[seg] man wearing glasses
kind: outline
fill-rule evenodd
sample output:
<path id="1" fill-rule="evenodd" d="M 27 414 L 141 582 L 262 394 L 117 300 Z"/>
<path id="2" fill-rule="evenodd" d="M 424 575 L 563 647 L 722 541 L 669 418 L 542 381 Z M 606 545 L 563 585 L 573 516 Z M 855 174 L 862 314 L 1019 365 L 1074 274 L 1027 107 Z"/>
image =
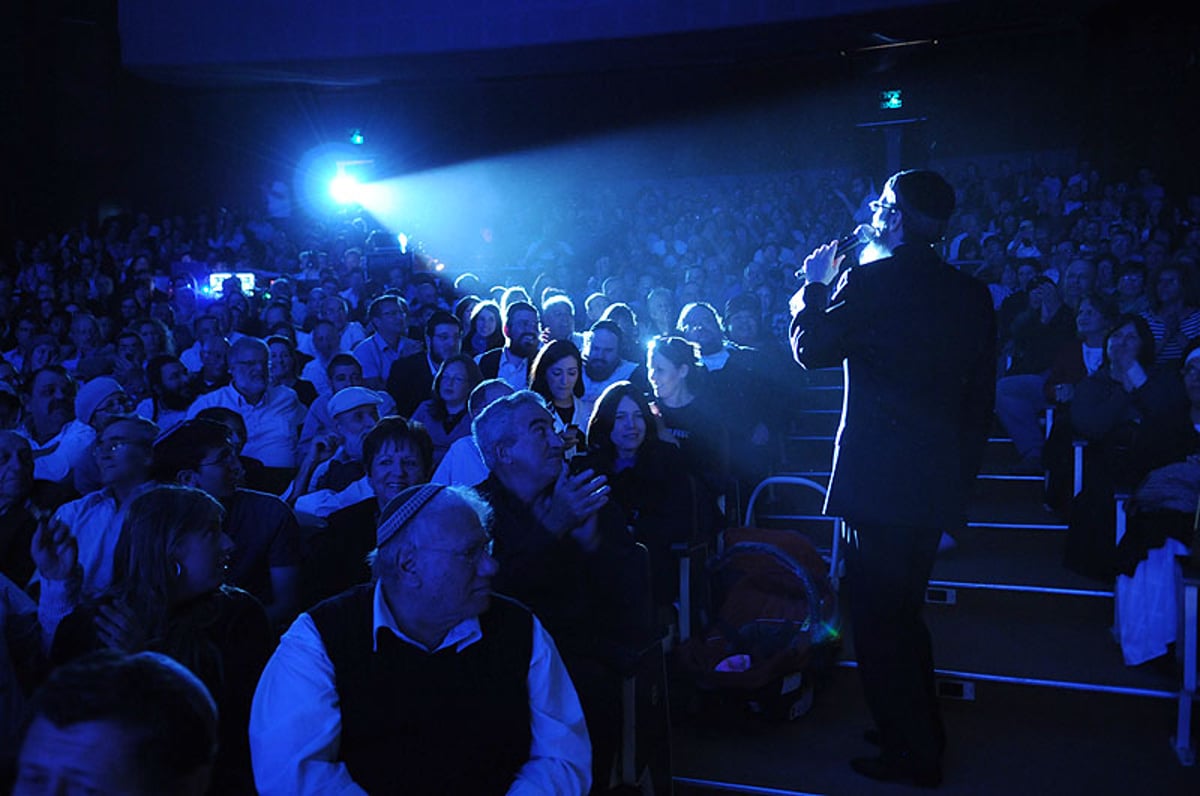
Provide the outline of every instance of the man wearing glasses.
<path id="1" fill-rule="evenodd" d="M 105 590 L 112 581 L 113 552 L 119 537 L 125 509 L 133 498 L 152 485 L 152 446 L 159 430 L 155 423 L 140 417 L 131 415 L 111 418 L 101 428 L 92 449 L 99 475 L 100 488 L 61 506 L 52 517 L 50 526 L 63 525 L 72 533 L 78 543 L 78 561 L 83 571 L 82 591 L 85 596 L 93 596 Z"/>
<path id="2" fill-rule="evenodd" d="M 551 637 L 530 610 L 491 591 L 498 564 L 491 554 L 490 507 L 470 488 L 422 484 L 405 489 L 390 500 L 379 515 L 372 564 L 375 582 L 355 587 L 301 614 L 284 636 L 261 676 L 253 703 L 249 730 L 255 781 L 260 794 L 333 793 L 587 793 L 590 782 L 589 736 L 574 688 Z"/>
<path id="3" fill-rule="evenodd" d="M 803 262 L 804 285 L 792 299 L 791 343 L 796 361 L 806 368 L 845 367 L 846 395 L 825 512 L 846 520 L 846 566 L 857 667 L 876 726 L 866 738 L 880 746 L 881 756 L 852 759 L 855 772 L 876 780 L 931 786 L 941 783 L 945 735 L 935 692 L 931 639 L 921 615 L 924 594 L 942 533 L 952 531 L 964 523 L 966 504 L 993 418 L 996 333 L 992 297 L 984 284 L 944 263 L 933 248 L 942 238 L 955 207 L 954 189 L 937 173 L 916 169 L 893 174 L 872 206 L 874 239 L 860 256 L 865 267 L 850 267 L 834 285 L 842 259 L 836 241 L 818 247 Z"/>
<path id="4" fill-rule="evenodd" d="M 269 353 L 266 343 L 259 338 L 241 337 L 231 345 L 229 356 L 232 383 L 202 396 L 193 403 L 188 413 L 189 420 L 206 407 L 221 406 L 237 412 L 245 419 L 247 438 L 243 455 L 262 461 L 265 467 L 293 471 L 297 464 L 297 442 L 306 411 L 294 390 L 284 385 L 270 386 L 268 365 Z"/>

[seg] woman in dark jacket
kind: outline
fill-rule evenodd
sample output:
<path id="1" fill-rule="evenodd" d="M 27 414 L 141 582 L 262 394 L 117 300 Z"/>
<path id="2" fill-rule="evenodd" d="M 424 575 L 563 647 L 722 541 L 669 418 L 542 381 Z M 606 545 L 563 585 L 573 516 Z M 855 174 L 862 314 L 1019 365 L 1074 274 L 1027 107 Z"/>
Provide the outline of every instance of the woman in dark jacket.
<path id="1" fill-rule="evenodd" d="M 653 589 L 657 606 L 670 606 L 678 595 L 678 574 L 671 548 L 673 544 L 711 537 L 717 529 L 720 511 L 689 470 L 683 453 L 652 410 L 644 394 L 628 381 L 618 381 L 606 388 L 594 407 L 587 429 L 587 453 L 571 466 L 577 471 L 590 469 L 607 477 L 612 500 L 620 507 L 636 539 L 647 547 L 651 561 Z"/>
<path id="2" fill-rule="evenodd" d="M 1070 422 L 1075 438 L 1086 442 L 1082 490 L 1073 500 L 1064 561 L 1067 567 L 1086 575 L 1106 579 L 1115 574 L 1115 530 L 1114 497 L 1117 491 L 1129 491 L 1152 469 L 1171 460 L 1176 441 L 1162 430 L 1185 423 L 1189 405 L 1178 368 L 1155 366 L 1156 346 L 1147 322 L 1139 316 L 1121 315 L 1106 338 L 1104 360 L 1099 370 L 1078 383 L 1071 405 Z"/>
<path id="3" fill-rule="evenodd" d="M 257 680 L 277 641 L 263 606 L 249 593 L 223 584 L 226 566 L 234 544 L 221 530 L 223 510 L 218 502 L 202 491 L 188 487 L 159 485 L 141 494 L 130 502 L 114 554 L 114 576 L 111 588 L 68 615 L 56 629 L 50 660 L 57 665 L 103 647 L 131 653 L 147 650 L 163 653 L 187 667 L 205 684 L 219 708 L 221 741 L 210 792 L 222 794 L 254 794 L 247 738 L 249 711 Z"/>

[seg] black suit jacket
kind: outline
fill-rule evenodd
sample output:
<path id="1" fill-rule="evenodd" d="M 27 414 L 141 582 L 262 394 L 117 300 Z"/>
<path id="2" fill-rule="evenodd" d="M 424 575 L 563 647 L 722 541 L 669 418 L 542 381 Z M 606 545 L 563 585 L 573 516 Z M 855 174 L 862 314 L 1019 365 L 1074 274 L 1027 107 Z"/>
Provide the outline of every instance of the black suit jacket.
<path id="1" fill-rule="evenodd" d="M 422 351 L 396 360 L 391 367 L 387 376 L 385 388 L 396 403 L 395 412 L 409 419 L 420 403 L 430 398 L 434 375 L 430 368 L 426 352 Z"/>
<path id="2" fill-rule="evenodd" d="M 890 258 L 847 270 L 831 298 L 827 287 L 814 282 L 803 289 L 804 306 L 791 323 L 791 339 L 795 360 L 808 369 L 844 364 L 846 392 L 825 513 L 856 523 L 955 528 L 964 521 L 966 502 L 992 422 L 995 386 L 995 316 L 989 291 L 983 283 L 948 266 L 929 248 L 902 244 Z"/>

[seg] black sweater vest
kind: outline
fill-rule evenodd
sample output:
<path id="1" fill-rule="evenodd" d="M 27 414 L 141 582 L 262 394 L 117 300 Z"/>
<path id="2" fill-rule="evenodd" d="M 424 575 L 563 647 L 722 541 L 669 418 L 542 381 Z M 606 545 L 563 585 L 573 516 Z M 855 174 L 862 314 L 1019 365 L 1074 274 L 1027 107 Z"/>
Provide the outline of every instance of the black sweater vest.
<path id="1" fill-rule="evenodd" d="M 364 584 L 321 603 L 309 611 L 334 668 L 342 722 L 339 760 L 347 765 L 353 780 L 372 794 L 504 794 L 529 754 L 531 738 L 527 677 L 532 653 L 532 616 L 527 610 L 511 600 L 493 594 L 490 609 L 480 617 L 483 638 L 460 652 L 449 649 L 430 654 L 381 630 L 377 652 L 372 652 L 373 584 Z"/>

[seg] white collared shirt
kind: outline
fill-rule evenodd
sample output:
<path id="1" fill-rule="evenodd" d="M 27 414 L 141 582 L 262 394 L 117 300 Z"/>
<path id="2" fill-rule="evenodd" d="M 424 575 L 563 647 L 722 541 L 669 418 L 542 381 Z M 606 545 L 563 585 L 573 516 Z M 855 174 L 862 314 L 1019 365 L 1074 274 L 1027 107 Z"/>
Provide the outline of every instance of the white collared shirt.
<path id="1" fill-rule="evenodd" d="M 341 736 L 341 717 L 334 670 L 319 632 L 308 613 L 302 613 L 287 630 L 260 677 L 251 710 L 249 733 L 255 782 L 260 794 L 365 794 L 364 790 L 353 781 L 345 764 L 338 761 Z M 590 741 L 577 695 L 551 637 L 533 616 L 533 644 L 527 683 L 530 702 L 531 750 L 508 794 L 585 794 L 590 789 L 591 769 Z M 382 587 L 376 582 L 373 600 L 373 651 L 380 631 L 385 628 L 403 642 L 431 652 L 451 648 L 459 653 L 482 638 L 479 621 L 474 616 L 456 625 L 435 650 L 429 650 L 400 631 L 382 594 Z M 397 687 L 413 687 L 399 682 Z"/>
<path id="2" fill-rule="evenodd" d="M 307 411 L 292 388 L 281 385 L 271 386 L 257 403 L 251 404 L 230 384 L 198 397 L 188 411 L 188 419 L 193 418 L 203 409 L 215 406 L 224 407 L 237 412 L 243 417 L 247 430 L 247 439 L 242 455 L 257 459 L 268 467 L 291 468 L 296 466 L 298 435 Z"/>

